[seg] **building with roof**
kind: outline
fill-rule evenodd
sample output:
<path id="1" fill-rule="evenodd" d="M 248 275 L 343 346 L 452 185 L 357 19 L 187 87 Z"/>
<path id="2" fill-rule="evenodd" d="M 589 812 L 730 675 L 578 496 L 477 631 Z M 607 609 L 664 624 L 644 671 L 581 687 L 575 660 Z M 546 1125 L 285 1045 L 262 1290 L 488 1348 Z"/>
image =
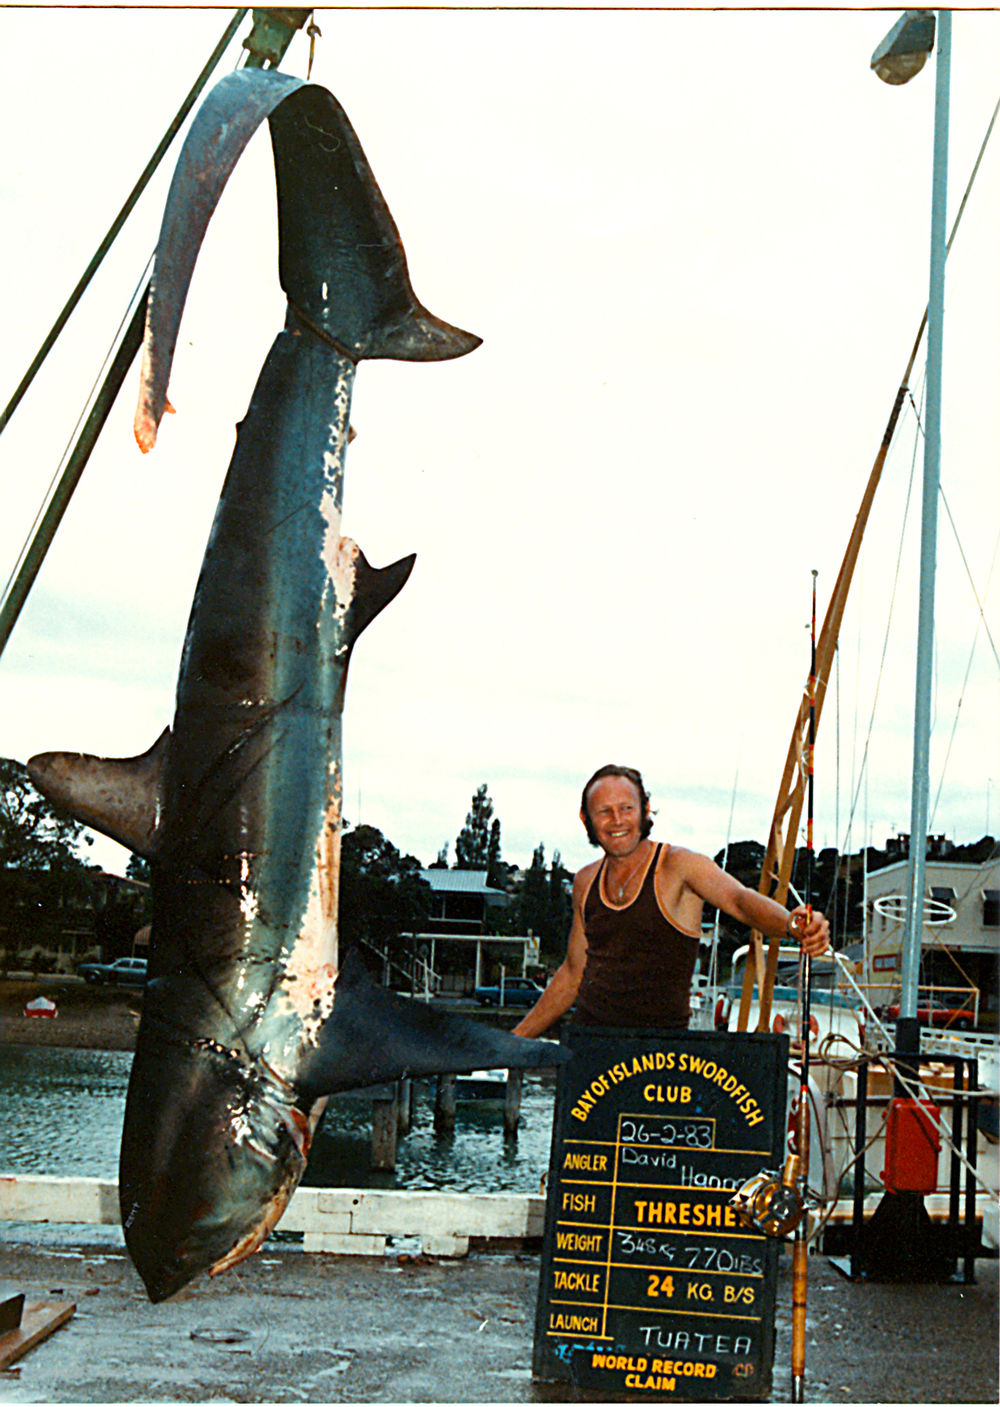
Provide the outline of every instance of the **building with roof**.
<path id="1" fill-rule="evenodd" d="M 961 991 L 978 990 L 980 1023 L 995 1028 L 998 1020 L 998 951 L 1000 947 L 1000 847 L 994 847 L 992 855 L 981 863 L 954 862 L 928 855 L 925 872 L 925 921 L 922 935 L 920 987 L 950 1004 Z M 866 874 L 867 898 L 867 943 L 870 980 L 885 989 L 873 1001 L 889 1003 L 899 999 L 907 885 L 906 859 Z"/>
<path id="2" fill-rule="evenodd" d="M 507 974 L 524 975 L 539 956 L 538 940 L 532 935 L 501 935 L 488 931 L 497 925 L 510 902 L 508 894 L 487 884 L 487 871 L 434 868 L 422 870 L 420 877 L 430 886 L 433 896 L 431 914 L 422 932 L 408 935 L 417 952 L 416 986 L 428 993 L 470 995 L 475 987 L 499 978 L 501 969 Z"/>

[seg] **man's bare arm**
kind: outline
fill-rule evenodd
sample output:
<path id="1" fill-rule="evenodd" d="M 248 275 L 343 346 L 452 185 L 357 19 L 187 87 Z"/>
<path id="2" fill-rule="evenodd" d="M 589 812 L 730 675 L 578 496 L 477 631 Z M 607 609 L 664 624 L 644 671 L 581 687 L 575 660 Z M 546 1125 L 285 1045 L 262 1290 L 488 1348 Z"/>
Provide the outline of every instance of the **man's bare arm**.
<path id="1" fill-rule="evenodd" d="M 815 909 L 810 919 L 806 906 L 800 906 L 790 912 L 777 902 L 742 884 L 705 856 L 688 852 L 683 872 L 685 882 L 705 901 L 722 910 L 739 921 L 769 937 L 794 937 L 811 957 L 821 954 L 829 947 L 829 924 L 824 915 Z"/>
<path id="2" fill-rule="evenodd" d="M 566 958 L 554 974 L 536 1003 L 513 1029 L 515 1035 L 534 1038 L 546 1031 L 571 1007 L 576 998 L 586 961 L 587 948 L 582 908 L 587 886 L 589 867 L 575 876 L 573 891 L 573 918 L 567 948 Z"/>

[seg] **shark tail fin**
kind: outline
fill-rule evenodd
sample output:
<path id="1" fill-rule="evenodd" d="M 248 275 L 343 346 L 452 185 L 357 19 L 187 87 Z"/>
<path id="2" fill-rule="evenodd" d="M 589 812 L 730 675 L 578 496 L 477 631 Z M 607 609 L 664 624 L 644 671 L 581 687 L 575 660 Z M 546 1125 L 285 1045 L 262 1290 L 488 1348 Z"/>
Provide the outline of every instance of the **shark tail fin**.
<path id="1" fill-rule="evenodd" d="M 148 858 L 155 852 L 162 809 L 163 775 L 170 742 L 170 730 L 166 728 L 157 741 L 145 754 L 130 759 L 110 759 L 80 753 L 52 752 L 37 755 L 28 760 L 27 769 L 33 785 L 55 805 L 68 812 L 81 822 L 107 835 L 138 854 Z"/>
<path id="2" fill-rule="evenodd" d="M 291 94 L 269 114 L 278 196 L 280 281 L 291 305 L 336 342 L 353 361 L 388 358 L 409 361 L 435 361 L 463 356 L 480 345 L 481 339 L 431 315 L 414 294 L 399 232 L 348 117 L 333 95 L 322 87 L 306 84 Z"/>
<path id="3" fill-rule="evenodd" d="M 226 76 L 211 90 L 193 120 L 173 176 L 159 236 L 147 320 L 135 435 L 144 453 L 153 447 L 167 403 L 167 387 L 183 308 L 205 231 L 230 175 L 257 128 L 268 119 L 274 151 L 278 201 L 280 282 L 292 306 L 356 362 L 366 357 L 428 362 L 461 356 L 476 348 L 482 339 L 435 318 L 419 303 L 412 289 L 399 233 L 344 109 L 326 89 L 276 70 L 242 69 Z"/>
<path id="4" fill-rule="evenodd" d="M 318 1044 L 301 1066 L 296 1082 L 307 1099 L 402 1078 L 489 1068 L 536 1068 L 565 1062 L 571 1054 L 565 1047 L 551 1041 L 527 1040 L 479 1022 L 436 1010 L 418 1001 L 400 997 L 371 981 L 355 951 L 349 952 L 337 978 L 333 1011 L 320 1030 Z"/>

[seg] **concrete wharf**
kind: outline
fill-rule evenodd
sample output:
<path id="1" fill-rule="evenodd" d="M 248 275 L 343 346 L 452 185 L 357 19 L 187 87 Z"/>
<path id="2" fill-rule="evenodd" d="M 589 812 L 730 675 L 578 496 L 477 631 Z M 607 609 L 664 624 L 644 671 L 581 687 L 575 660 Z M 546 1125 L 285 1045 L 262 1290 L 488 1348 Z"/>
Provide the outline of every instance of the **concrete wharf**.
<path id="1" fill-rule="evenodd" d="M 0 1375 L 1 1403 L 308 1402 L 406 1403 L 547 1402 L 619 1400 L 531 1381 L 530 1369 L 539 1262 L 536 1238 L 528 1234 L 517 1249 L 472 1249 L 468 1255 L 444 1257 L 393 1246 L 383 1255 L 323 1254 L 274 1237 L 255 1257 L 215 1280 L 202 1277 L 164 1305 L 150 1304 L 124 1250 L 119 1227 L 7 1222 L 0 1247 L 0 1282 L 34 1300 L 77 1306 L 69 1322 Z M 823 1255 L 810 1258 L 805 1400 L 832 1403 L 996 1403 L 998 1399 L 998 1262 L 980 1257 L 973 1284 L 880 1284 L 848 1281 Z M 776 1357 L 770 1402 L 790 1402 L 791 1285 L 790 1254 L 782 1254 L 778 1283 Z"/>

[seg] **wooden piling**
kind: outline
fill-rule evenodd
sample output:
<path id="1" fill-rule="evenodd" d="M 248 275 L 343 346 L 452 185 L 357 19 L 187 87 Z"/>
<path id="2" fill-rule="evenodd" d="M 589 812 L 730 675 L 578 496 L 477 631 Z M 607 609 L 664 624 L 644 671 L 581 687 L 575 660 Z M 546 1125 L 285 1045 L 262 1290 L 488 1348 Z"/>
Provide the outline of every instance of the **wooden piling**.
<path id="1" fill-rule="evenodd" d="M 390 1171 L 396 1167 L 398 1119 L 398 1089 L 396 1084 L 378 1087 L 373 1093 L 371 1169 Z"/>
<path id="2" fill-rule="evenodd" d="M 412 1125 L 413 1103 L 413 1091 L 411 1078 L 404 1077 L 397 1082 L 398 1097 L 397 1116 L 397 1130 L 399 1136 L 405 1136 L 410 1130 Z"/>
<path id="3" fill-rule="evenodd" d="M 434 1131 L 437 1135 L 454 1133 L 456 1118 L 457 1079 L 454 1074 L 444 1074 L 437 1076 L 434 1113 Z"/>
<path id="4" fill-rule="evenodd" d="M 504 1138 L 516 1138 L 520 1117 L 523 1082 L 523 1069 L 510 1069 L 507 1073 L 503 1118 L 504 1122 Z"/>

